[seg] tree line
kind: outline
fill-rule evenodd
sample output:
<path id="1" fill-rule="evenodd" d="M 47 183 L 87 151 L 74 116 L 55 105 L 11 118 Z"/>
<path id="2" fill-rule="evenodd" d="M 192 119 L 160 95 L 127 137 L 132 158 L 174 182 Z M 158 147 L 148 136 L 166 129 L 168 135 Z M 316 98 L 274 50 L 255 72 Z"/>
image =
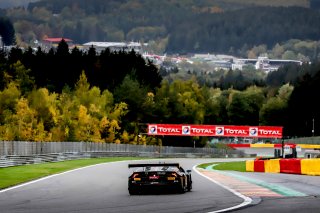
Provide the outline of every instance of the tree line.
<path id="1" fill-rule="evenodd" d="M 282 77 L 284 81 L 276 86 L 260 86 L 252 85 L 240 90 L 233 88 L 232 84 L 226 89 L 215 87 L 201 86 L 195 78 L 188 80 L 175 80 L 171 82 L 162 79 L 159 73 L 159 68 L 153 65 L 150 61 L 146 61 L 138 54 L 131 52 L 114 52 L 107 50 L 98 55 L 93 48 L 86 53 L 74 48 L 71 52 L 66 51 L 66 43 L 62 41 L 56 49 L 52 49 L 47 53 L 40 50 L 31 53 L 32 50 L 22 51 L 13 48 L 9 54 L 1 53 L 0 62 L 1 89 L 0 94 L 0 140 L 61 141 L 89 141 L 104 142 L 154 144 L 181 146 L 193 146 L 193 140 L 199 140 L 198 146 L 203 146 L 207 138 L 170 137 L 153 138 L 140 133 L 146 133 L 145 124 L 153 123 L 211 124 L 234 125 L 259 125 L 284 126 L 284 137 L 307 136 L 312 136 L 312 123 L 316 130 L 314 134 L 319 135 L 318 130 L 320 126 L 317 122 L 320 118 L 318 101 L 319 95 L 320 63 L 308 64 L 296 68 L 301 74 L 293 81 L 289 81 Z M 285 76 L 293 68 L 289 68 L 273 72 L 269 75 Z"/>
<path id="2" fill-rule="evenodd" d="M 98 54 L 93 46 L 87 51 L 82 51 L 76 47 L 69 51 L 69 46 L 63 39 L 56 49 L 52 48 L 47 52 L 43 51 L 40 46 L 35 52 L 30 46 L 27 50 L 16 47 L 12 48 L 8 54 L 3 56 L 7 61 L 7 65 L 9 73 L 14 72 L 10 69 L 10 65 L 19 61 L 24 65 L 26 69 L 30 71 L 30 75 L 38 87 L 45 87 L 49 89 L 53 92 L 61 92 L 65 86 L 74 87 L 74 86 L 83 70 L 93 87 L 96 86 L 103 90 L 108 89 L 112 92 L 123 81 L 124 77 L 128 75 L 132 78 L 136 80 L 142 85 L 148 88 L 154 88 L 160 85 L 162 78 L 159 74 L 157 67 L 150 62 L 146 62 L 144 58 L 133 50 L 129 52 L 123 51 L 111 52 L 108 48 Z M 29 87 L 27 90 L 33 89 Z M 3 89 L 3 84 L 0 85 Z"/>

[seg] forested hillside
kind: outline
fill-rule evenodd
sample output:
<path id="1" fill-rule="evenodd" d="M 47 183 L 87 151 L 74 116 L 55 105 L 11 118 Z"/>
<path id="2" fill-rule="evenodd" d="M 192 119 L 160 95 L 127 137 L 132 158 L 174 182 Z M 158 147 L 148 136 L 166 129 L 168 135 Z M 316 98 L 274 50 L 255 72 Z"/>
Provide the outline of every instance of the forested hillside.
<path id="1" fill-rule="evenodd" d="M 193 140 L 201 141 L 202 147 L 208 138 L 183 138 L 165 137 L 158 139 L 144 135 L 138 139 L 139 133 L 147 131 L 140 125 L 147 123 L 178 123 L 238 125 L 260 125 L 283 126 L 285 137 L 312 136 L 312 121 L 320 121 L 319 106 L 320 65 L 319 58 L 320 12 L 309 7 L 317 7 L 316 1 L 276 1 L 206 0 L 202 1 L 192 0 L 185 1 L 173 0 L 154 1 L 150 0 L 46 0 L 30 4 L 28 8 L 14 8 L 2 10 L 1 15 L 9 18 L 0 18 L 0 34 L 7 46 L 15 42 L 26 49 L 13 48 L 8 52 L 0 50 L 0 140 L 47 141 L 89 141 L 115 143 L 148 144 L 156 144 L 180 146 L 193 146 Z M 94 48 L 84 51 L 77 48 L 70 49 L 63 40 L 56 49 L 45 52 L 40 48 L 32 49 L 36 41 L 48 37 L 69 37 L 79 44 L 89 41 L 134 41 L 148 42 L 150 48 L 160 53 L 225 53 L 253 58 L 265 53 L 272 57 L 287 59 L 301 58 L 313 63 L 305 63 L 301 66 L 295 65 L 284 66 L 277 71 L 266 73 L 255 72 L 251 69 L 240 71 L 226 70 L 198 72 L 199 64 L 193 64 L 178 70 L 175 66 L 170 73 L 155 66 L 152 62 L 144 60 L 141 55 L 134 52 L 112 52 L 107 49 L 99 54 Z M 315 130 L 320 128 L 320 122 L 314 122 Z M 315 135 L 319 135 L 320 131 L 315 131 Z M 274 3 L 276 7 L 270 7 Z"/>
<path id="2" fill-rule="evenodd" d="M 317 40 L 320 32 L 316 29 L 317 22 L 320 21 L 320 13 L 297 7 L 287 8 L 257 7 L 218 14 L 202 14 L 197 17 L 191 28 L 189 24 L 178 25 L 172 29 L 172 35 L 167 48 L 173 51 L 178 51 L 179 47 L 184 47 L 185 52 L 210 51 L 206 48 L 210 47 L 212 51 L 221 52 L 243 49 L 247 46 L 252 47 L 257 44 L 266 44 L 269 48 L 278 42 L 282 42 L 294 38 L 305 40 Z M 184 32 L 185 36 L 180 32 Z"/>
<path id="3" fill-rule="evenodd" d="M 256 1 L 226 1 L 221 0 L 213 1 L 198 1 L 194 0 L 186 1 L 175 1 L 115 0 L 104 1 L 100 0 L 81 1 L 75 0 L 46 0 L 28 4 L 28 9 L 21 8 L 9 9 L 5 13 L 14 23 L 18 45 L 32 45 L 35 40 L 40 40 L 45 37 L 65 37 L 73 39 L 75 43 L 81 44 L 90 41 L 137 41 L 148 42 L 155 52 L 162 53 L 203 53 L 212 52 L 239 55 L 246 55 L 246 52 L 255 46 L 265 45 L 269 48 L 278 43 L 286 42 L 291 39 L 310 40 L 318 40 L 320 33 L 318 26 L 320 15 L 318 11 L 310 8 L 310 1 Z M 281 6 L 291 6 L 289 7 L 270 7 L 270 5 Z"/>
<path id="4" fill-rule="evenodd" d="M 19 7 L 24 6 L 22 7 L 27 7 L 30 2 L 40 1 L 38 0 L 1 0 L 0 3 L 0 8 L 4 8 Z"/>
<path id="5" fill-rule="evenodd" d="M 217 6 L 221 7 L 225 10 L 237 9 L 250 6 L 252 5 L 269 6 L 295 6 L 308 7 L 310 6 L 310 2 L 315 2 L 318 0 L 258 0 L 260 1 L 252 0 L 207 0 L 203 1 L 203 0 L 200 2 L 198 1 L 201 6 L 200 8 L 205 8 L 210 9 L 211 6 Z M 40 0 L 1 0 L 0 3 L 0 8 L 5 8 L 22 6 L 26 6 L 31 2 L 42 1 Z M 192 5 L 197 4 L 197 2 L 189 1 L 185 1 L 186 4 L 192 3 Z"/>
<path id="6" fill-rule="evenodd" d="M 174 146 L 193 146 L 193 140 L 199 140 L 198 146 L 204 146 L 208 138 L 182 138 L 166 137 L 158 139 L 144 135 L 138 140 L 138 135 L 147 131 L 140 124 L 151 123 L 219 124 L 226 125 L 260 125 L 283 126 L 285 137 L 306 136 L 311 136 L 311 121 L 320 119 L 319 108 L 319 76 L 320 64 L 316 63 L 290 68 L 277 71 L 271 73 L 269 79 L 279 79 L 277 86 L 258 86 L 252 85 L 240 90 L 233 88 L 234 82 L 230 82 L 230 87 L 226 89 L 215 87 L 202 86 L 194 79 L 185 81 L 177 80 L 170 82 L 161 79 L 158 68 L 151 63 L 143 60 L 133 52 L 104 52 L 97 54 L 93 48 L 88 52 L 82 52 L 75 47 L 70 54 L 65 42 L 61 42 L 56 50 L 51 49 L 47 54 L 39 49 L 34 53 L 31 49 L 22 52 L 19 48 L 12 48 L 8 56 L 2 51 L 0 55 L 0 77 L 1 81 L 0 96 L 0 140 L 47 141 L 93 141 L 98 142 L 142 144 L 158 144 Z M 315 129 L 320 128 L 319 124 L 315 122 Z"/>

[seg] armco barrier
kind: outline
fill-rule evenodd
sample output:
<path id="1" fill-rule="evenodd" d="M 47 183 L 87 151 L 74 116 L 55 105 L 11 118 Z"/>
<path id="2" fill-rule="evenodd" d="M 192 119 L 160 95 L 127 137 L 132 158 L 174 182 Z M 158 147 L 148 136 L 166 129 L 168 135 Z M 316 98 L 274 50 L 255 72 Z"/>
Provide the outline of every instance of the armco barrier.
<path id="1" fill-rule="evenodd" d="M 320 159 L 302 159 L 301 162 L 301 172 L 302 174 L 311 175 L 320 175 Z"/>
<path id="2" fill-rule="evenodd" d="M 300 174 L 301 174 L 301 159 L 291 158 L 293 159 L 280 159 L 280 173 Z"/>
<path id="3" fill-rule="evenodd" d="M 312 175 L 320 175 L 320 159 L 306 159 L 293 158 L 289 159 L 272 159 L 264 160 L 260 159 L 252 160 L 247 160 L 246 163 L 246 171 L 249 172 L 260 172 L 281 173 L 297 174 Z"/>

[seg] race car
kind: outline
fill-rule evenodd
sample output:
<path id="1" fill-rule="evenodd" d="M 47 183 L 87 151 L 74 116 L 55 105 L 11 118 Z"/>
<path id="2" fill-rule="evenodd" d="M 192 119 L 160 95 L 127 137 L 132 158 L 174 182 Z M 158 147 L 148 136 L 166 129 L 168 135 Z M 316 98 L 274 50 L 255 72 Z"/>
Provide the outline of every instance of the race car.
<path id="1" fill-rule="evenodd" d="M 129 194 L 132 195 L 140 194 L 145 191 L 154 192 L 164 191 L 173 192 L 184 193 L 187 191 L 191 191 L 192 185 L 191 170 L 185 170 L 177 163 L 150 163 L 148 164 L 129 164 L 128 167 L 131 168 L 136 168 L 128 178 L 128 186 Z"/>

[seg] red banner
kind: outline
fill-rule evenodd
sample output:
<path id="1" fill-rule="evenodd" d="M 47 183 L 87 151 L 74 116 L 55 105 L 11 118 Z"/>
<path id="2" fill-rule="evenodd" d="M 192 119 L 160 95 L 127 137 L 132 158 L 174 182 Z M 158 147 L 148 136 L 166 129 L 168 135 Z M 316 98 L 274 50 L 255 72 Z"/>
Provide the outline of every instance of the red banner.
<path id="1" fill-rule="evenodd" d="M 282 127 L 268 126 L 240 126 L 218 125 L 199 125 L 177 124 L 148 124 L 148 135 L 160 135 L 183 136 L 203 136 L 238 137 L 246 137 L 267 138 L 282 138 Z"/>

